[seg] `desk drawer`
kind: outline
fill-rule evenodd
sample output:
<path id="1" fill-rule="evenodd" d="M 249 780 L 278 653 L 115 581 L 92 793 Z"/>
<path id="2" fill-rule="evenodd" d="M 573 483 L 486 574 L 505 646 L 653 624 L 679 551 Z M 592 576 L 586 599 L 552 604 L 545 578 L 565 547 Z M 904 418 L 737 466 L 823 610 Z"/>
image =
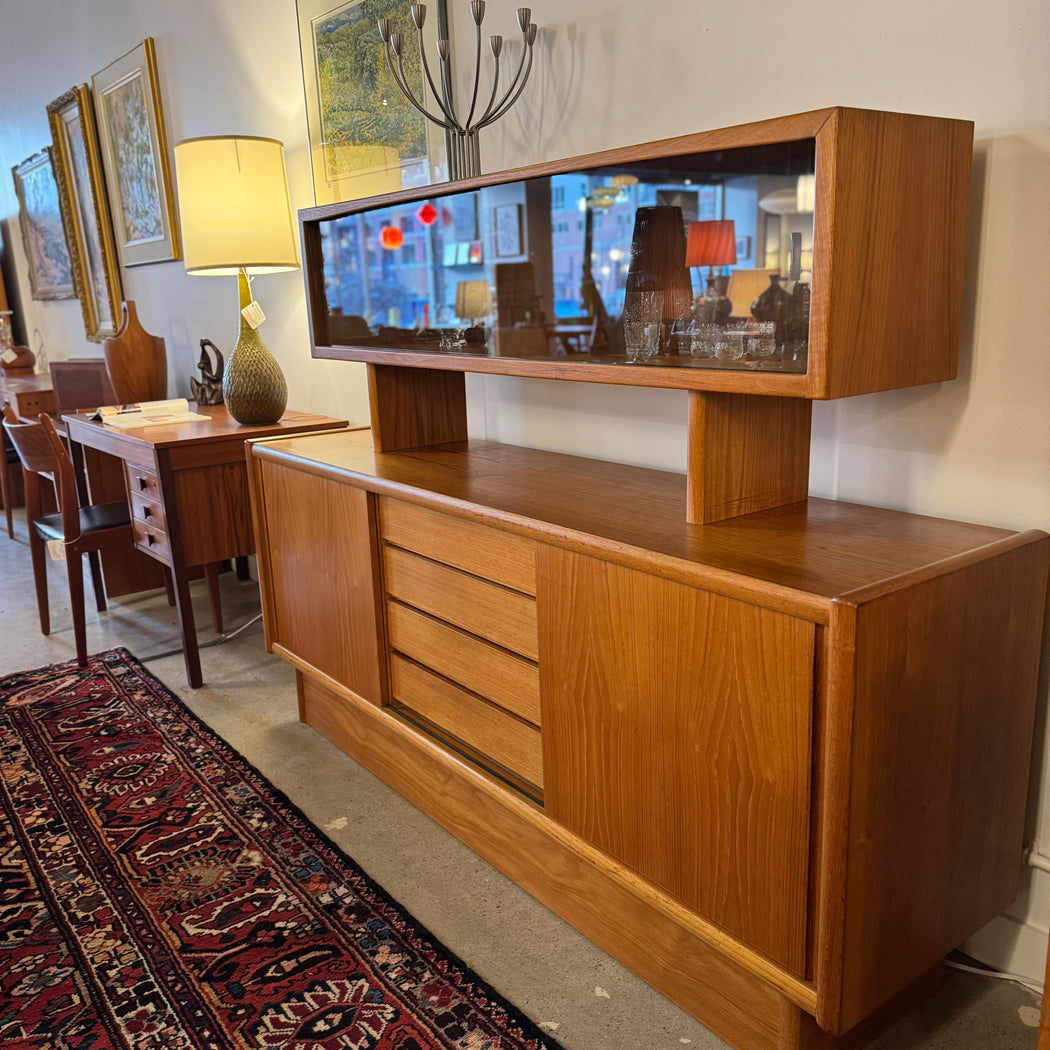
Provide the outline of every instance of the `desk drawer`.
<path id="1" fill-rule="evenodd" d="M 155 530 L 166 531 L 167 527 L 164 507 L 162 503 L 143 497 L 136 493 L 129 492 L 129 504 L 133 520 L 142 522 Z"/>
<path id="2" fill-rule="evenodd" d="M 540 723 L 539 675 L 535 664 L 489 644 L 483 640 L 398 603 L 387 600 L 388 635 L 391 647 L 454 682 L 536 725 Z"/>
<path id="3" fill-rule="evenodd" d="M 129 496 L 138 496 L 158 502 L 162 499 L 157 474 L 152 470 L 129 463 L 125 464 Z"/>
<path id="4" fill-rule="evenodd" d="M 167 533 L 162 529 L 154 527 L 139 519 L 132 519 L 133 538 L 135 546 L 152 557 L 167 564 L 170 564 L 170 551 Z"/>
<path id="5" fill-rule="evenodd" d="M 385 497 L 379 499 L 381 537 L 385 542 L 524 593 L 535 596 L 535 542 L 491 527 L 471 522 L 420 506 Z"/>

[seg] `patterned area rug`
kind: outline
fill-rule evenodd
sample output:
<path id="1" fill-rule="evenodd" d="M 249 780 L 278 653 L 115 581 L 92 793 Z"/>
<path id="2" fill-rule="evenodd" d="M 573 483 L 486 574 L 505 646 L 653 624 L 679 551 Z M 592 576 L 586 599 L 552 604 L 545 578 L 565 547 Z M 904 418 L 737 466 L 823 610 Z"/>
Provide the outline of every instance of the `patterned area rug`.
<path id="1" fill-rule="evenodd" d="M 0 851 L 0 1046 L 32 1050 L 427 1050 L 558 1050 L 552 1041 L 448 952 L 323 836 L 259 774 L 201 723 L 123 649 L 96 655 L 84 671 L 71 662 L 0 679 L 0 766 L 3 776 Z"/>

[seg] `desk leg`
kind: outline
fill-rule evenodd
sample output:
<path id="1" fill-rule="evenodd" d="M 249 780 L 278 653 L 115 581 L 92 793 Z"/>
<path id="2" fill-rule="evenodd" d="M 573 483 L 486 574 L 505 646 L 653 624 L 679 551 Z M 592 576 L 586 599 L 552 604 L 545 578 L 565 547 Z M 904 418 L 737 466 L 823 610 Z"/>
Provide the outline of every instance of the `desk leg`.
<path id="1" fill-rule="evenodd" d="M 159 455 L 157 465 L 161 497 L 163 502 L 169 546 L 170 564 L 188 685 L 192 688 L 200 688 L 203 682 L 192 602 L 189 589 L 188 570 L 183 542 L 183 532 L 177 488 L 169 460 L 163 455 Z"/>
<path id="2" fill-rule="evenodd" d="M 203 683 L 194 616 L 189 588 L 188 571 L 184 564 L 177 564 L 173 562 L 171 569 L 181 638 L 188 685 L 192 688 L 199 688 Z"/>

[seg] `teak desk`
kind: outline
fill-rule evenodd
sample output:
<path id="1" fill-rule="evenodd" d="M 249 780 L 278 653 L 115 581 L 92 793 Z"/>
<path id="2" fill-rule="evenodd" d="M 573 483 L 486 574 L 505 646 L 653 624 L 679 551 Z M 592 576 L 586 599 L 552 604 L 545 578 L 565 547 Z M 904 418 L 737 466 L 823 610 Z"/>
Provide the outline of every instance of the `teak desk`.
<path id="1" fill-rule="evenodd" d="M 233 420 L 225 406 L 193 406 L 196 412 L 210 416 L 211 420 L 119 431 L 92 420 L 86 413 L 64 415 L 71 440 L 123 460 L 136 547 L 171 569 L 188 683 L 193 689 L 203 685 L 194 618 L 188 585 L 188 569 L 246 555 L 255 551 L 245 458 L 245 439 L 289 435 L 347 427 L 347 421 L 320 415 L 288 411 L 278 423 L 270 425 L 242 425 Z"/>

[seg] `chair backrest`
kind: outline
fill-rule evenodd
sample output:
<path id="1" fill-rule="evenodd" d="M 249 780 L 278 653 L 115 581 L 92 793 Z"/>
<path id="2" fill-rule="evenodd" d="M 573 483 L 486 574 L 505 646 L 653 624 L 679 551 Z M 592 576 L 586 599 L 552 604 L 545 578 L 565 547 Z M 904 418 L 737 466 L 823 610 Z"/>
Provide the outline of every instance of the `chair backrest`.
<path id="1" fill-rule="evenodd" d="M 63 534 L 66 542 L 73 542 L 80 537 L 79 504 L 76 488 L 74 468 L 68 451 L 49 416 L 41 415 L 38 422 L 21 422 L 5 405 L 3 427 L 15 448 L 22 465 L 25 482 L 27 511 L 31 521 L 41 515 L 40 478 L 45 478 L 53 483 L 63 522 Z"/>
<path id="2" fill-rule="evenodd" d="M 93 358 L 75 358 L 62 361 L 51 362 L 50 373 L 59 415 L 119 403 L 110 380 L 105 360 Z"/>

